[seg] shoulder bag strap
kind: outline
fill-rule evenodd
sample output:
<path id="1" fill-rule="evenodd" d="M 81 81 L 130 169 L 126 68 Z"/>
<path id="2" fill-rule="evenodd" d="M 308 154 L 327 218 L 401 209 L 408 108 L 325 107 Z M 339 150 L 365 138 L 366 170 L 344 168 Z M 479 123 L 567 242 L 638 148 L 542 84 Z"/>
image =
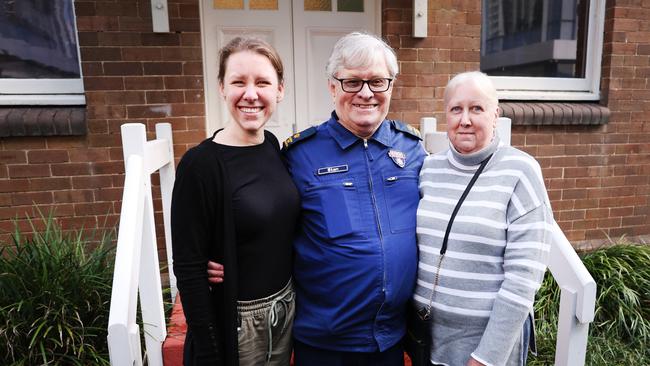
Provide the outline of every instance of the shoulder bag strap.
<path id="1" fill-rule="evenodd" d="M 430 311 L 432 303 L 433 295 L 438 284 L 441 264 L 447 249 L 448 239 L 453 222 L 458 212 L 460 207 L 474 184 L 492 156 L 491 153 L 487 158 L 483 160 L 471 179 L 458 201 L 450 217 L 446 230 L 442 246 L 440 250 L 440 254 L 433 285 L 428 305 L 420 310 L 421 314 L 419 315 L 424 319 L 430 319 Z"/>

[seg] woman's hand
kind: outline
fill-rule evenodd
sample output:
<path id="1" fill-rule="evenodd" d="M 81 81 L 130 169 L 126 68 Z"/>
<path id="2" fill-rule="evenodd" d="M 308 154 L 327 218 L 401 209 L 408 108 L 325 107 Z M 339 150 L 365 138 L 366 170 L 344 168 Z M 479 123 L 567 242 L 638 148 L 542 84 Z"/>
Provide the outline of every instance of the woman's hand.
<path id="1" fill-rule="evenodd" d="M 484 364 L 478 361 L 471 357 L 470 357 L 468 361 L 466 366 L 485 366 Z"/>
<path id="2" fill-rule="evenodd" d="M 216 262 L 208 261 L 207 267 L 208 279 L 209 283 L 216 284 L 221 283 L 223 282 L 224 274 L 224 266 Z"/>

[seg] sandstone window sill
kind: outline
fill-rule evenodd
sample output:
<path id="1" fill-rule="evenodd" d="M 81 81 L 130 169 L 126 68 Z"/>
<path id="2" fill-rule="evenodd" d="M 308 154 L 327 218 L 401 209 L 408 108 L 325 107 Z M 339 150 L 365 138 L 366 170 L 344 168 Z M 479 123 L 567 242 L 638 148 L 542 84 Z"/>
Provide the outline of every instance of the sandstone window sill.
<path id="1" fill-rule="evenodd" d="M 86 106 L 6 106 L 0 108 L 0 137 L 50 136 L 75 136 L 86 135 L 87 131 L 86 110 Z"/>
<path id="2" fill-rule="evenodd" d="M 500 103 L 502 117 L 507 117 L 511 119 L 513 125 L 598 125 L 607 124 L 609 120 L 610 112 L 608 108 L 592 102 L 579 103 L 545 102 L 516 102 L 511 101 Z"/>

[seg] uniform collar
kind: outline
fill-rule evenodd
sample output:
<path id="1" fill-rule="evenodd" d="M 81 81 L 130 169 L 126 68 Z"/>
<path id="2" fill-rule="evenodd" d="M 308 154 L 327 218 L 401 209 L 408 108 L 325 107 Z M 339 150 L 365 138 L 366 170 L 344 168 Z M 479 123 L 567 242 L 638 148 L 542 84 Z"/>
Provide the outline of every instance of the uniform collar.
<path id="1" fill-rule="evenodd" d="M 363 140 L 355 135 L 338 122 L 338 117 L 334 110 L 329 121 L 328 119 L 327 125 L 332 136 L 342 149 L 346 149 L 357 141 Z M 392 146 L 391 141 L 390 121 L 384 120 L 376 131 L 368 140 L 374 140 L 388 147 Z"/>

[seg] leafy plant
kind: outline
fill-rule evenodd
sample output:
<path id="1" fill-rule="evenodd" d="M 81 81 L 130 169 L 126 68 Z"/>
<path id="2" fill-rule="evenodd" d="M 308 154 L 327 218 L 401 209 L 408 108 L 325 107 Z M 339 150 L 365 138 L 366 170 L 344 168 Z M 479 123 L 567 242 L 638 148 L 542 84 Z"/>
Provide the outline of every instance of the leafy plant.
<path id="1" fill-rule="evenodd" d="M 45 229 L 38 230 L 31 224 L 32 231 L 26 236 L 16 228 L 13 238 L 13 245 L 0 242 L 0 365 L 108 365 L 109 361 L 106 340 L 113 267 L 113 250 L 110 246 L 110 235 L 100 237 L 98 246 L 89 251 L 90 244 L 94 239 L 94 235 L 85 238 L 82 232 L 64 233 L 51 215 L 47 217 L 41 216 Z"/>
<path id="2" fill-rule="evenodd" d="M 590 324 L 589 339 L 585 365 L 650 365 L 650 351 L 647 346 L 650 336 L 650 265 L 650 245 L 632 245 L 624 242 L 596 250 L 582 255 L 583 262 L 597 284 L 597 296 L 594 322 Z M 539 355 L 530 359 L 529 365 L 552 365 L 554 358 L 560 295 L 560 290 L 548 272 L 537 297 L 535 308 L 538 320 L 537 325 Z"/>

